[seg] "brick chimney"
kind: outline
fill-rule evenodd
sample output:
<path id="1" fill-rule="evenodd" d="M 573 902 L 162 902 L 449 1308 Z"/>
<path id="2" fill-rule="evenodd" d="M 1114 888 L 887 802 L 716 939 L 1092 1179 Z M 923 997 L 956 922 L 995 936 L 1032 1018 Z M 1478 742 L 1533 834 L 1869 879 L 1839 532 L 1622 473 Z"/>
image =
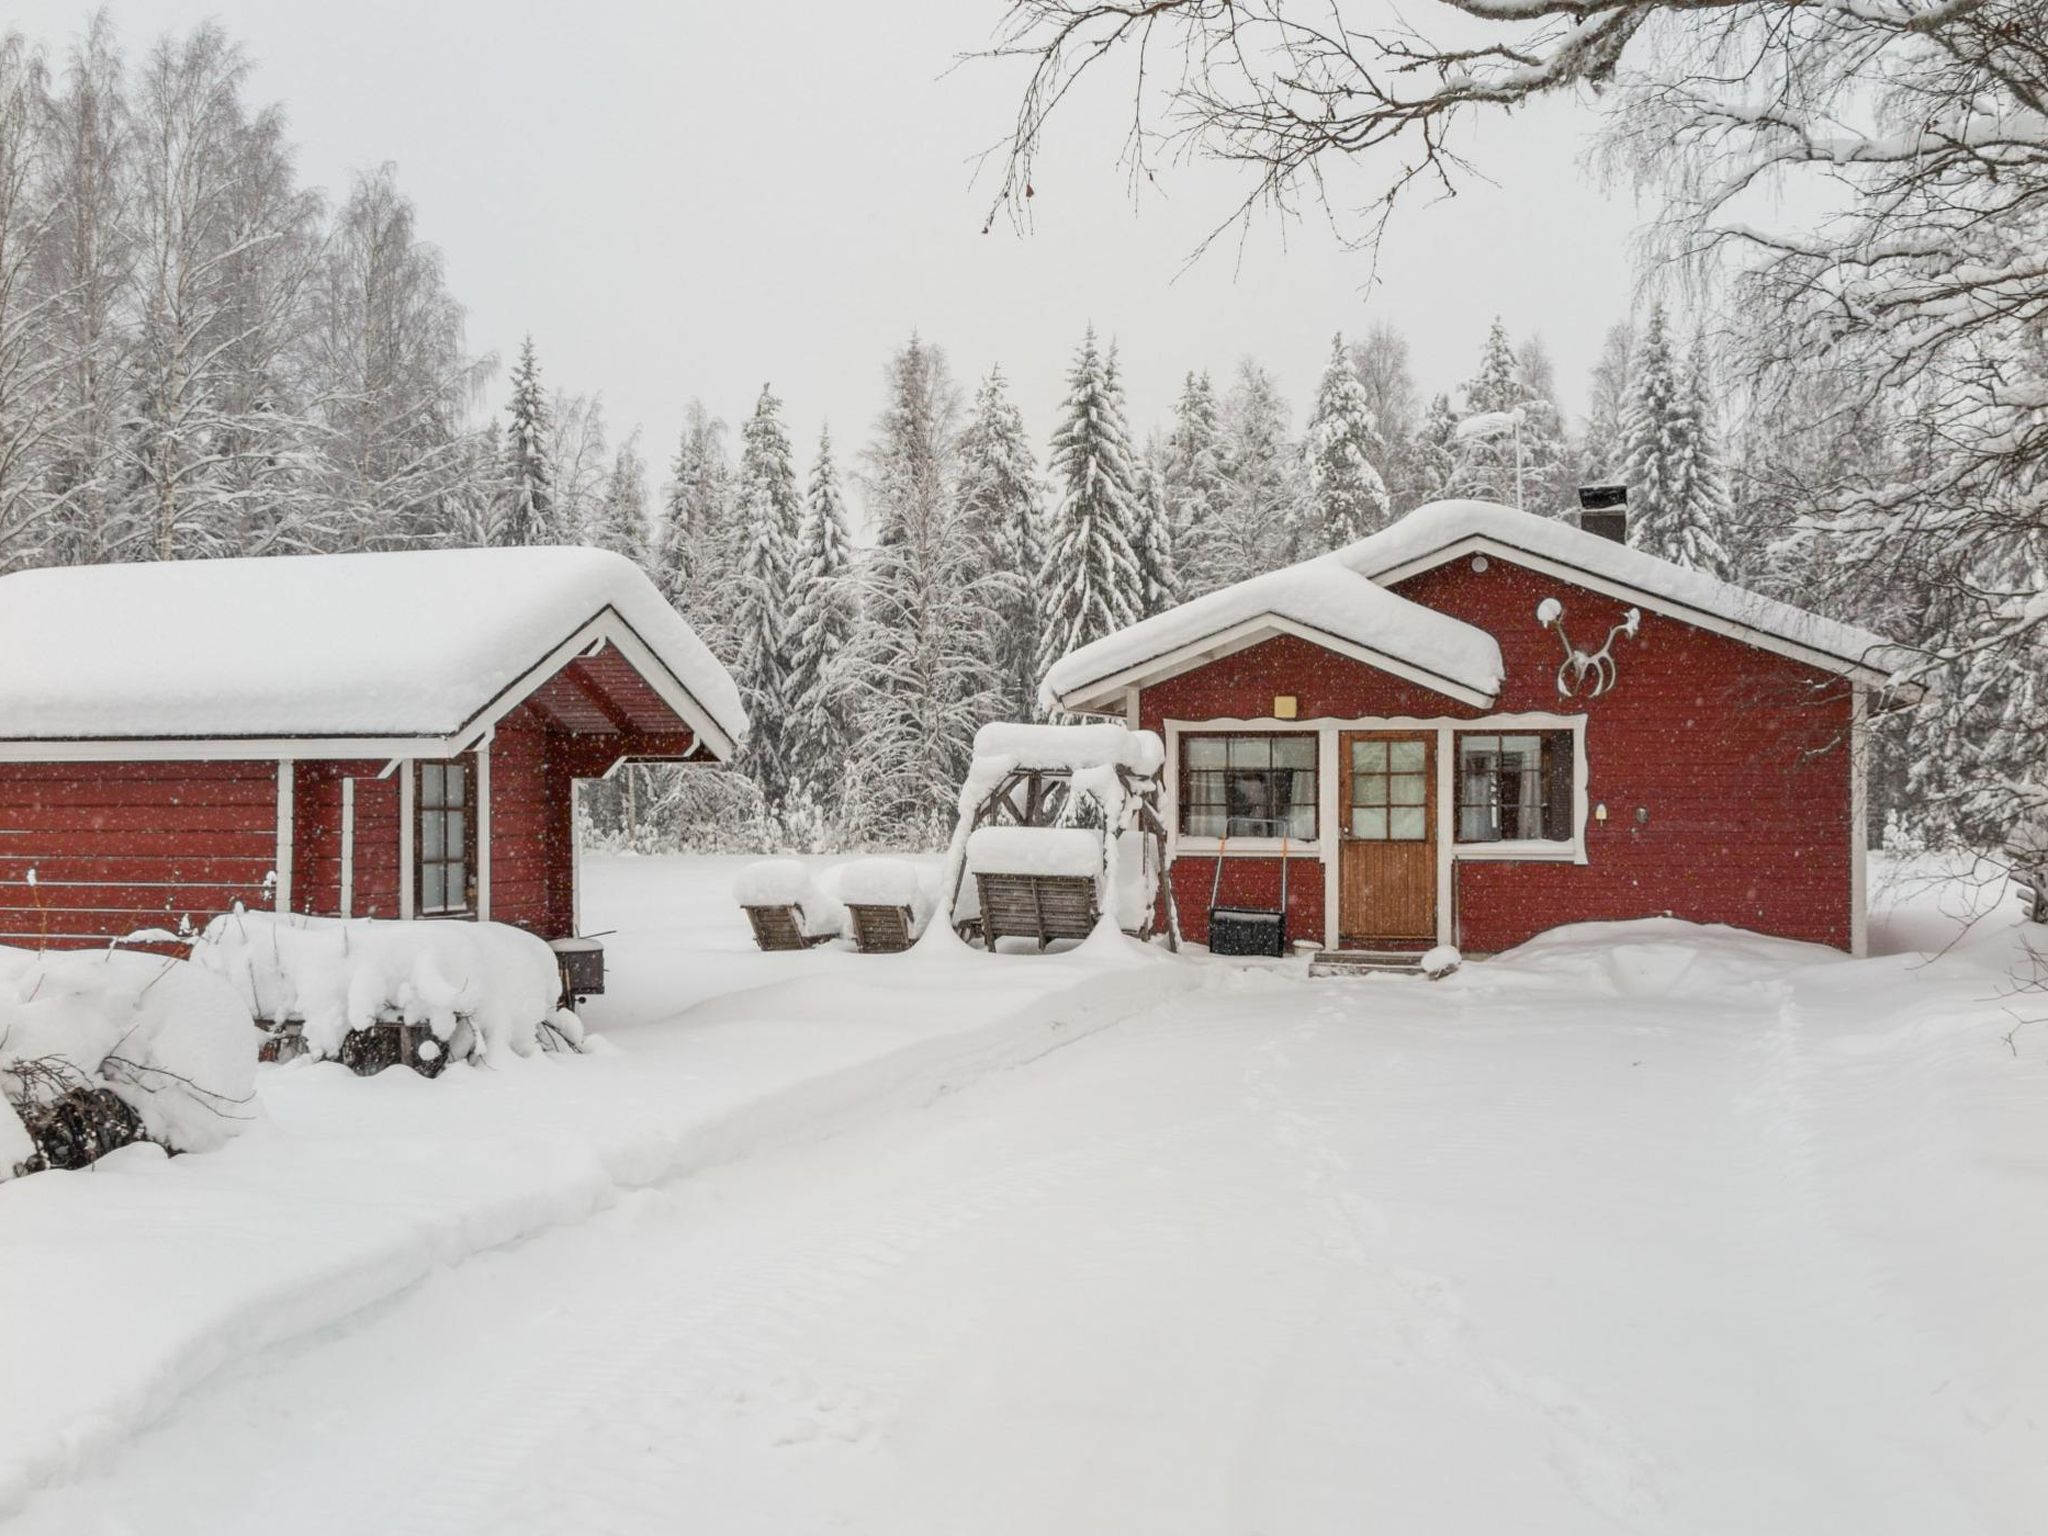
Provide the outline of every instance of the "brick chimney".
<path id="1" fill-rule="evenodd" d="M 1625 545 L 1628 541 L 1627 487 L 1621 484 L 1581 486 L 1578 491 L 1580 509 L 1577 523 L 1583 530 Z"/>

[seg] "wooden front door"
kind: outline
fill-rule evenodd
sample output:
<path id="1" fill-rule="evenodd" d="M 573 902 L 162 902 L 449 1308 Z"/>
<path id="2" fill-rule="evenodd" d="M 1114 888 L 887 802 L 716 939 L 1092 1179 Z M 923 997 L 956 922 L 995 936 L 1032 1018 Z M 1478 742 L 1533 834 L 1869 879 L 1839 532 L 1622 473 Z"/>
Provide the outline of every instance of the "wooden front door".
<path id="1" fill-rule="evenodd" d="M 1434 941 L 1437 933 L 1437 862 L 1433 733 L 1346 733 L 1340 738 L 1341 830 L 1339 877 L 1339 930 L 1344 943 L 1360 945 L 1389 941 Z"/>

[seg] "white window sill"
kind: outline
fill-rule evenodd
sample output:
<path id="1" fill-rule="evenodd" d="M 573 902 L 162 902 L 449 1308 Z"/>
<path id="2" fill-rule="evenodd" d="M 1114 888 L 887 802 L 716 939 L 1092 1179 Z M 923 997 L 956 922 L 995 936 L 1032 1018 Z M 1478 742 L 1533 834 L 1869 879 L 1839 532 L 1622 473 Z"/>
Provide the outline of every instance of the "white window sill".
<path id="1" fill-rule="evenodd" d="M 1453 845 L 1453 855 L 1456 859 L 1478 861 L 1513 861 L 1585 863 L 1587 858 L 1575 842 L 1546 840 L 1504 840 L 1484 843 L 1458 843 Z"/>
<path id="2" fill-rule="evenodd" d="M 1213 856 L 1220 852 L 1225 857 L 1274 857 L 1284 850 L 1291 856 L 1315 857 L 1321 853 L 1321 842 L 1316 838 L 1283 840 L 1270 838 L 1230 838 L 1225 845 L 1215 838 L 1184 835 L 1175 840 L 1174 853 Z"/>

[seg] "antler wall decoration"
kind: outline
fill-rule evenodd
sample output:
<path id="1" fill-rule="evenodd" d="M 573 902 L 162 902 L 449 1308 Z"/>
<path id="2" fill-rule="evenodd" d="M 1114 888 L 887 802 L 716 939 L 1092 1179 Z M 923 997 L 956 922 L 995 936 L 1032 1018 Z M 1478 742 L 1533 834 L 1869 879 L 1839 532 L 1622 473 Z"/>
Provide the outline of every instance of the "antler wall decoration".
<path id="1" fill-rule="evenodd" d="M 1618 671 L 1610 653 L 1615 640 L 1623 634 L 1633 637 L 1638 633 L 1641 615 L 1634 606 L 1627 610 L 1621 622 L 1612 628 L 1598 651 L 1590 654 L 1573 647 L 1563 624 L 1563 604 L 1554 597 L 1545 597 L 1536 609 L 1538 623 L 1555 630 L 1563 649 L 1564 659 L 1556 673 L 1559 696 L 1572 697 L 1590 682 L 1587 697 L 1599 697 L 1614 686 Z"/>

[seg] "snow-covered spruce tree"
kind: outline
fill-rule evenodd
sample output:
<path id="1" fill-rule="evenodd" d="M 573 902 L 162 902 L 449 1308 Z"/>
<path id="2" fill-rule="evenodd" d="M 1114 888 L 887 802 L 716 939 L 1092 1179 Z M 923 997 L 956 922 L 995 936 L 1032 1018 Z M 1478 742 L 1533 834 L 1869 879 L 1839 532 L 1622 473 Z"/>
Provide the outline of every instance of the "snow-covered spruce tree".
<path id="1" fill-rule="evenodd" d="M 1414 440 L 1412 457 L 1414 481 L 1422 503 L 1443 499 L 1457 494 L 1454 487 L 1458 466 L 1458 414 L 1449 394 L 1439 393 L 1432 397 Z"/>
<path id="2" fill-rule="evenodd" d="M 1386 454 L 1364 390 L 1340 333 L 1333 336 L 1331 352 L 1319 385 L 1302 444 L 1308 523 L 1319 549 L 1337 549 L 1385 526 L 1391 511 L 1388 490 L 1377 463 Z"/>
<path id="3" fill-rule="evenodd" d="M 1625 429 L 1627 450 L 1623 477 L 1629 488 L 1630 542 L 1646 551 L 1711 574 L 1725 575 L 1727 560 L 1718 529 L 1709 521 L 1713 509 L 1702 502 L 1696 477 L 1697 433 L 1688 386 L 1671 344 L 1668 321 L 1662 304 L 1654 305 L 1643 333 L 1634 366 L 1634 387 Z"/>
<path id="4" fill-rule="evenodd" d="M 616 450 L 597 514 L 588 530 L 589 543 L 610 550 L 645 566 L 650 558 L 650 536 L 646 491 L 646 467 L 638 450 L 639 436 L 637 430 Z"/>
<path id="5" fill-rule="evenodd" d="M 1695 335 L 1687 361 L 1684 421 L 1688 429 L 1681 441 L 1680 475 L 1692 530 L 1704 530 L 1704 540 L 1697 531 L 1688 535 L 1698 541 L 1685 562 L 1726 577 L 1739 575 L 1732 566 L 1730 548 L 1734 511 L 1720 425 L 1709 341 L 1703 326 Z"/>
<path id="6" fill-rule="evenodd" d="M 1518 474 L 1518 430 L 1506 429 L 1457 435 L 1452 440 L 1453 465 L 1450 488 L 1454 495 L 1500 502 L 1512 506 L 1522 505 L 1526 497 L 1526 442 L 1519 446 L 1522 460 Z M 1524 403 L 1514 351 L 1501 318 L 1495 317 L 1489 329 L 1476 374 L 1463 385 L 1460 421 L 1497 414 L 1513 415 Z"/>
<path id="7" fill-rule="evenodd" d="M 787 740 L 790 720 L 788 628 L 793 577 L 802 510 L 791 448 L 781 417 L 781 403 L 766 384 L 744 429 L 739 479 L 739 514 L 743 537 L 734 627 L 733 673 L 742 690 L 751 724 L 738 764 L 757 783 L 771 812 L 779 812 L 788 794 L 795 765 L 790 761 Z"/>
<path id="8" fill-rule="evenodd" d="M 1178 602 L 1179 582 L 1174 561 L 1172 533 L 1164 495 L 1163 479 L 1149 449 L 1143 456 L 1132 447 L 1132 520 L 1128 531 L 1139 574 L 1137 601 L 1140 618 L 1162 611 Z M 1133 444 L 1120 377 L 1117 344 L 1112 340 L 1105 363 L 1106 401 L 1116 415 L 1113 433 L 1127 444 Z"/>
<path id="9" fill-rule="evenodd" d="M 956 492 L 959 401 L 942 353 L 914 336 L 886 368 L 888 400 L 865 452 L 860 480 L 870 524 L 885 536 L 861 565 L 861 613 L 849 669 L 858 705 L 859 760 L 847 779 L 844 819 L 854 841 L 898 846 L 938 847 L 950 831 L 958 788 L 971 757 L 975 729 L 1002 712 L 1006 689 L 997 644 L 1005 585 L 984 569 L 984 550 L 960 510 Z"/>
<path id="10" fill-rule="evenodd" d="M 859 612 L 848 515 L 828 429 L 822 430 L 809 481 L 795 556 L 788 635 L 789 668 L 786 692 L 790 714 L 787 744 L 795 793 L 822 824 L 830 826 L 837 814 L 853 752 L 853 694 L 849 655 Z"/>
<path id="11" fill-rule="evenodd" d="M 1288 435 L 1288 411 L 1271 373 L 1249 356 L 1242 360 L 1223 412 L 1221 509 L 1218 521 L 1220 553 L 1216 584 L 1224 585 L 1283 566 L 1294 559 L 1301 545 L 1299 457 Z"/>
<path id="12" fill-rule="evenodd" d="M 547 394 L 543 388 L 532 336 L 525 337 L 511 377 L 512 391 L 504 442 L 505 466 L 502 504 L 494 521 L 491 543 L 498 545 L 537 545 L 561 542 L 555 501 L 552 426 Z"/>
<path id="13" fill-rule="evenodd" d="M 1189 371 L 1176 406 L 1167 445 L 1164 489 L 1174 563 L 1181 598 L 1192 598 L 1223 584 L 1222 571 L 1226 553 L 1220 527 L 1224 492 L 1220 410 L 1209 375 Z"/>
<path id="14" fill-rule="evenodd" d="M 733 653 L 730 617 L 734 606 L 738 545 L 732 477 L 724 446 L 725 423 L 711 416 L 700 400 L 693 399 L 686 408 L 685 422 L 665 486 L 661 523 L 656 542 L 652 575 L 665 598 L 689 618 L 709 647 L 722 658 Z"/>
<path id="15" fill-rule="evenodd" d="M 1138 459 L 1134 501 L 1137 514 L 1134 545 L 1142 580 L 1143 616 L 1149 616 L 1174 606 L 1180 600 L 1178 572 L 1173 562 L 1171 524 L 1166 491 L 1167 448 L 1164 439 L 1155 433 Z"/>
<path id="16" fill-rule="evenodd" d="M 1042 558 L 1042 496 L 1037 464 L 1000 366 L 992 368 L 978 389 L 958 445 L 958 490 L 960 513 L 971 536 L 984 549 L 984 569 L 1000 589 L 996 654 L 1004 683 L 1003 717 L 1025 721 L 1036 716 L 1040 622 L 1038 585 Z"/>
<path id="17" fill-rule="evenodd" d="M 1089 326 L 1070 370 L 1068 393 L 1051 443 L 1050 476 L 1057 500 L 1050 516 L 1041 582 L 1045 625 L 1041 638 L 1039 674 L 1074 649 L 1135 622 L 1143 610 L 1143 576 L 1132 540 L 1138 517 L 1135 492 L 1136 473 L 1121 402 L 1113 396 L 1113 377 Z"/>

